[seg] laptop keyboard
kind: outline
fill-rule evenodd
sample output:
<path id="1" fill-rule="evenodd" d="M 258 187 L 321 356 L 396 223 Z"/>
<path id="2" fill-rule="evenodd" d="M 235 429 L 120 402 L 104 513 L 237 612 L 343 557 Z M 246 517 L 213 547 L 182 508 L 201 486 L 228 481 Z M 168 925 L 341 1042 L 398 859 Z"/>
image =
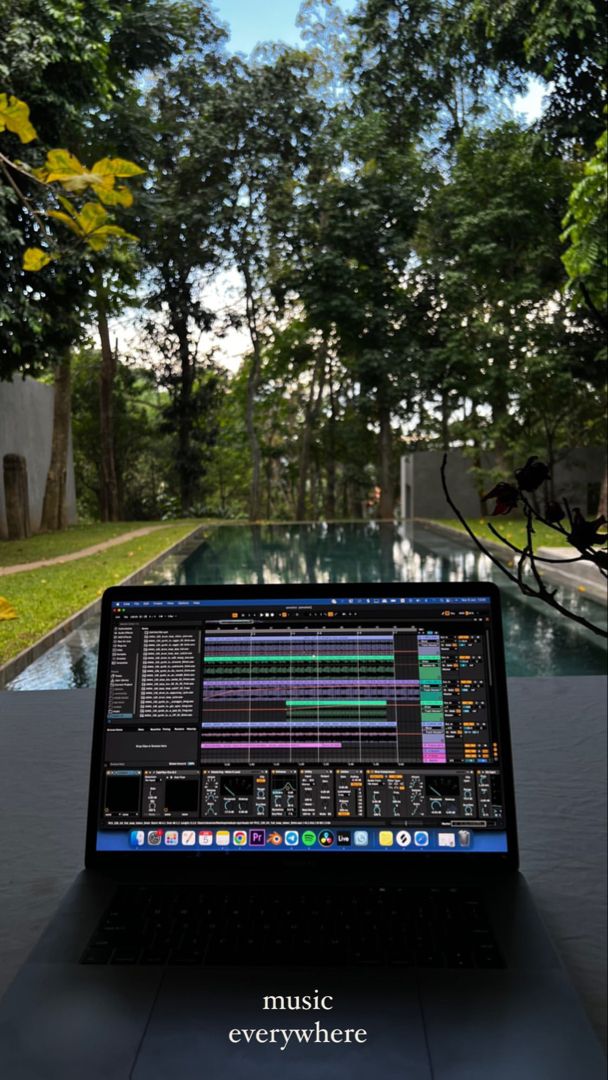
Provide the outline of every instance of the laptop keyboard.
<path id="1" fill-rule="evenodd" d="M 376 964 L 431 968 L 504 968 L 479 892 L 473 889 L 419 888 L 356 889 L 347 893 L 283 895 L 235 892 L 214 892 L 198 888 L 174 888 L 139 885 L 118 890 L 81 957 L 81 964 L 196 965 L 200 964 L 309 965 Z"/>

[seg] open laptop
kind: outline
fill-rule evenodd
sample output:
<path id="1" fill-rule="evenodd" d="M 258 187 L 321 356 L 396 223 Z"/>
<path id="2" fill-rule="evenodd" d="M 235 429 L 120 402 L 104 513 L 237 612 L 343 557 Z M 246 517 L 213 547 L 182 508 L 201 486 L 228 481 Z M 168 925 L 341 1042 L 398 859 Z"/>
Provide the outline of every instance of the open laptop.
<path id="1" fill-rule="evenodd" d="M 477 583 L 112 588 L 103 596 L 85 867 L 0 1006 L 0 1062 L 11 1079 L 132 1078 L 358 1077 L 383 1068 L 413 1080 L 604 1077 L 604 1057 L 536 913 L 519 870 L 499 592 L 493 584 Z"/>

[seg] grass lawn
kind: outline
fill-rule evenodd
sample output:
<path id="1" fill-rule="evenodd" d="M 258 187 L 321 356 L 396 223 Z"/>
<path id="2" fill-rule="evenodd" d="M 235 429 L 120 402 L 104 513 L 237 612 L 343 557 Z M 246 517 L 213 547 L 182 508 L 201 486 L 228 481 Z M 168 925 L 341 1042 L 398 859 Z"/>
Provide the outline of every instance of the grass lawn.
<path id="1" fill-rule="evenodd" d="M 509 516 L 500 516 L 492 519 L 466 519 L 472 530 L 482 541 L 489 540 L 498 543 L 497 539 L 487 527 L 490 520 L 499 533 L 512 543 L 521 548 L 526 544 L 526 529 L 525 522 Z M 535 547 L 545 546 L 562 547 L 570 547 L 565 537 L 546 526 L 538 524 L 535 528 L 534 537 Z M 465 531 L 458 519 L 437 519 L 437 524 L 449 526 L 463 532 Z"/>
<path id="2" fill-rule="evenodd" d="M 71 526 L 64 530 L 56 532 L 39 533 L 25 540 L 0 541 L 0 567 L 4 567 L 57 557 L 113 539 L 125 533 L 159 524 L 158 522 L 131 522 L 97 523 Z"/>
<path id="3" fill-rule="evenodd" d="M 0 621 L 0 664 L 4 663 L 72 614 L 97 598 L 107 586 L 116 584 L 164 550 L 189 533 L 198 524 L 193 520 L 167 524 L 157 531 L 70 563 L 12 574 L 0 578 L 0 596 L 5 597 L 17 612 L 17 618 Z M 86 547 L 134 528 L 134 524 L 120 523 L 120 525 L 78 527 L 65 533 L 33 537 L 32 540 L 46 541 L 79 533 L 79 540 L 63 551 Z M 28 552 L 21 562 L 50 556 L 49 547 L 39 547 L 35 555 Z M 53 554 L 62 554 L 58 542 L 53 549 Z M 115 530 L 104 535 L 92 530 Z M 30 540 L 16 543 L 31 544 Z"/>

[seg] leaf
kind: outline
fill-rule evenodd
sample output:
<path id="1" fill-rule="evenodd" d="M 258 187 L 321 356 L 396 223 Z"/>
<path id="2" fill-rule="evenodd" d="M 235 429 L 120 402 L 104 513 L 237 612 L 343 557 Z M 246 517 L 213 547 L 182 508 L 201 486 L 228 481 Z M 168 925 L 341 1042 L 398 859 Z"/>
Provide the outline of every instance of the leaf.
<path id="1" fill-rule="evenodd" d="M 17 618 L 17 614 L 14 608 L 5 597 L 0 597 L 0 621 Z"/>
<path id="2" fill-rule="evenodd" d="M 132 162 L 121 158 L 103 158 L 94 164 L 91 171 L 100 175 L 109 175 L 115 177 L 129 177 L 143 174 L 145 170 Z"/>
<path id="3" fill-rule="evenodd" d="M 106 223 L 109 217 L 108 213 L 100 203 L 96 202 L 86 202 L 79 214 L 77 219 L 82 231 L 83 235 L 88 234 L 93 232 Z"/>
<path id="4" fill-rule="evenodd" d="M 106 189 L 96 185 L 95 184 L 94 188 L 98 196 L 105 205 L 119 205 L 123 207 L 130 207 L 133 202 L 133 196 L 129 189 L 125 186 L 121 186 L 117 188 L 112 188 Z"/>
<path id="5" fill-rule="evenodd" d="M 39 271 L 56 257 L 55 255 L 48 253 L 37 247 L 30 247 L 25 250 L 23 257 L 23 269 L 27 271 L 34 272 Z"/>
<path id="6" fill-rule="evenodd" d="M 13 96 L 2 93 L 0 97 L 0 132 L 6 129 L 18 135 L 22 143 L 30 142 L 37 137 L 36 131 L 29 119 L 29 108 L 26 103 Z"/>
<path id="7" fill-rule="evenodd" d="M 59 149 L 48 150 L 45 164 L 34 171 L 38 179 L 46 183 L 50 183 L 57 180 L 63 182 L 68 178 L 78 177 L 85 171 L 78 159 L 66 149 Z"/>
<path id="8" fill-rule="evenodd" d="M 78 211 L 76 207 L 70 200 L 65 197 L 61 195 L 57 195 L 57 199 L 59 203 L 65 211 L 72 219 L 77 219 Z"/>
<path id="9" fill-rule="evenodd" d="M 117 225 L 103 225 L 87 237 L 87 244 L 94 250 L 99 251 L 106 247 L 109 237 L 115 237 L 128 240 L 138 243 L 138 238 Z"/>
<path id="10" fill-rule="evenodd" d="M 69 228 L 78 236 L 82 235 L 82 231 L 78 223 L 77 219 L 75 219 L 68 214 L 65 214 L 60 211 L 49 210 L 51 211 L 47 211 L 47 216 L 49 216 L 64 223 Z"/>

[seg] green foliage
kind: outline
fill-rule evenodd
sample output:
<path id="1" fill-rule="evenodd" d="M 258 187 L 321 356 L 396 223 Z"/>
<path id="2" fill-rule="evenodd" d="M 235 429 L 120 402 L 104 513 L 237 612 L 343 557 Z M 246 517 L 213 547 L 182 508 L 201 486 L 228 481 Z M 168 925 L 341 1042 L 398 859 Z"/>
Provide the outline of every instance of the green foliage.
<path id="1" fill-rule="evenodd" d="M 523 76 L 532 74 L 546 81 L 548 100 L 541 126 L 557 144 L 567 150 L 581 146 L 590 152 L 602 128 L 601 118 L 606 99 L 605 63 L 607 46 L 605 5 L 602 0 L 513 0 L 500 3 L 490 0 L 462 0 L 463 28 L 477 62 L 492 66 L 504 81 L 516 81 Z"/>
<path id="2" fill-rule="evenodd" d="M 608 143 L 607 134 L 605 130 L 597 142 L 597 153 L 583 166 L 583 176 L 574 186 L 569 198 L 569 209 L 563 223 L 565 228 L 561 239 L 569 245 L 562 258 L 570 284 L 574 290 L 582 292 L 585 301 L 595 314 L 606 323 L 608 316 Z"/>
<path id="3" fill-rule="evenodd" d="M 8 94 L 29 104 L 33 127 L 44 135 L 43 150 L 66 145 L 80 158 L 131 157 L 140 113 L 134 77 L 141 71 L 168 61 L 180 47 L 184 32 L 199 5 L 168 0 L 19 0 L 0 0 L 0 85 Z M 55 364 L 71 346 L 81 341 L 93 314 L 93 269 L 85 257 L 53 260 L 32 287 L 31 272 L 22 266 L 24 248 L 40 248 L 40 227 L 3 176 L 0 180 L 0 233 L 4 258 L 0 261 L 0 378 L 10 378 L 14 372 L 36 374 Z M 17 134 L 5 133 L 7 156 L 14 161 L 19 153 L 26 168 L 39 164 L 40 151 L 21 144 Z M 32 194 L 34 184 L 18 174 L 27 196 Z"/>
<path id="4" fill-rule="evenodd" d="M 555 446 L 570 439 L 574 425 L 579 443 L 584 439 L 580 414 L 596 424 L 603 405 L 593 389 L 598 384 L 588 361 L 597 345 L 598 332 L 583 315 L 569 316 L 562 294 L 563 278 L 560 242 L 560 222 L 575 167 L 555 157 L 548 142 L 537 134 L 509 122 L 487 133 L 473 132 L 460 140 L 449 179 L 439 176 L 419 227 L 417 247 L 421 261 L 418 279 L 426 312 L 420 324 L 421 346 L 428 357 L 422 392 L 440 391 L 448 425 L 452 414 L 465 407 L 469 417 L 455 425 L 454 434 L 468 442 L 472 437 L 477 448 L 494 448 L 510 460 L 536 449 L 552 459 Z"/>
<path id="5" fill-rule="evenodd" d="M 166 501 L 172 490 L 169 465 L 172 451 L 172 439 L 162 429 L 162 415 L 168 396 L 157 389 L 153 374 L 145 369 L 118 364 L 114 402 L 114 434 L 116 458 L 120 462 L 119 479 L 120 503 L 127 518 L 145 520 L 164 517 Z M 99 352 L 83 349 L 74 355 L 72 372 L 73 388 L 72 418 L 74 446 L 74 460 L 79 514 L 90 519 L 99 517 L 101 504 L 100 447 L 100 426 L 98 396 L 98 380 L 101 358 Z"/>
<path id="6" fill-rule="evenodd" d="M 0 43 L 0 137 L 10 162 L 24 161 L 0 186 L 0 234 L 6 258 L 0 267 L 0 374 L 47 371 L 68 349 L 74 352 L 74 439 L 80 506 L 90 516 L 104 505 L 99 447 L 113 442 L 98 418 L 99 355 L 80 346 L 94 321 L 132 308 L 133 357 L 120 359 L 110 400 L 123 512 L 139 518 L 195 512 L 238 518 L 255 505 L 255 517 L 392 515 L 401 435 L 412 445 L 465 445 L 481 478 L 483 451 L 495 449 L 503 461 L 516 463 L 533 453 L 552 461 L 564 445 L 601 442 L 603 373 L 596 361 L 606 312 L 606 142 L 601 133 L 603 31 L 599 0 L 364 0 L 346 17 L 335 0 L 305 0 L 301 7 L 302 49 L 268 42 L 246 60 L 233 56 L 206 0 L 15 0 L 2 16 L 6 32 Z M 545 81 L 548 104 L 540 121 L 528 128 L 509 120 L 509 95 L 526 87 L 531 74 Z M 21 182 L 30 200 L 45 182 L 42 207 L 70 254 L 57 259 L 9 180 Z M 233 375 L 220 368 L 218 354 L 233 331 L 241 331 L 241 365 Z M 105 335 L 104 370 L 113 375 L 111 334 Z M 29 136 L 37 128 L 47 140 L 39 151 Z"/>

